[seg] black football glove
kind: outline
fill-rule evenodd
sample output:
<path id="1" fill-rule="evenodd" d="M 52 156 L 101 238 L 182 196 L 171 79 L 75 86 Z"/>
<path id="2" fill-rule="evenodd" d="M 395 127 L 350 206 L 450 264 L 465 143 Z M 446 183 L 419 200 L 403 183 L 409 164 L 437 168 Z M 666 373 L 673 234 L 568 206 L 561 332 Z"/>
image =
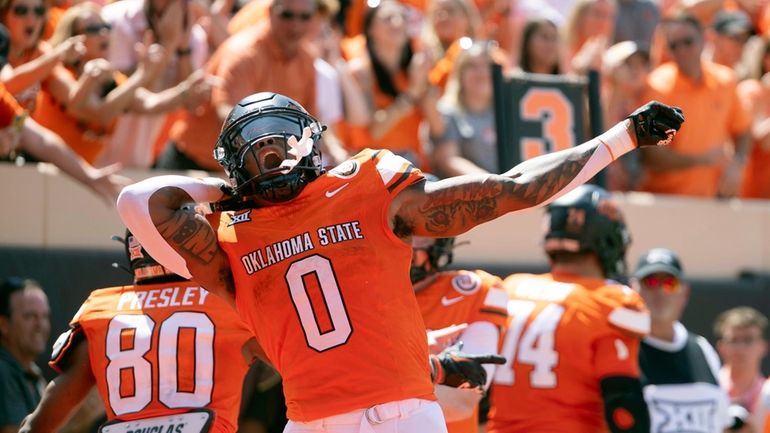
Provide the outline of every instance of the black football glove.
<path id="1" fill-rule="evenodd" d="M 671 107 L 657 101 L 652 101 L 639 108 L 628 116 L 633 123 L 636 134 L 638 147 L 649 146 L 656 146 L 662 144 L 668 144 L 679 129 L 685 120 L 681 109 L 677 107 Z"/>
<path id="2" fill-rule="evenodd" d="M 471 388 L 481 387 L 486 383 L 487 377 L 486 371 L 483 367 L 483 364 L 503 364 L 507 361 L 504 357 L 492 354 L 469 354 L 458 351 L 456 347 L 451 347 L 437 355 L 431 355 L 431 364 L 434 371 L 433 378 L 435 383 L 457 388 L 467 382 Z"/>

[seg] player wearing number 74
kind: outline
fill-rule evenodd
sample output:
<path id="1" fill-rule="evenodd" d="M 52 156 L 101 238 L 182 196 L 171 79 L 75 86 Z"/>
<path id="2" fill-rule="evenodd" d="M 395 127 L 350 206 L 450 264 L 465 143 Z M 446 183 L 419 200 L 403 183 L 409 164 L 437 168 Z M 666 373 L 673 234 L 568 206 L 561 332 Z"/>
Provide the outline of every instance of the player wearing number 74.
<path id="1" fill-rule="evenodd" d="M 125 188 L 117 201 L 121 218 L 154 257 L 180 275 L 191 276 L 209 290 L 230 301 L 253 332 L 267 356 L 282 377 L 290 421 L 285 432 L 445 432 L 441 410 L 435 402 L 424 327 L 409 278 L 412 236 L 452 237 L 504 214 L 544 204 L 590 179 L 613 160 L 638 147 L 668 143 L 684 119 L 680 111 L 658 103 L 648 104 L 601 136 L 574 148 L 529 160 L 501 175 L 465 176 L 429 183 L 405 160 L 385 150 L 365 150 L 332 170 L 324 171 L 318 149 L 323 127 L 293 100 L 281 95 L 259 92 L 240 101 L 227 118 L 213 153 L 230 179 L 230 185 L 215 179 L 194 179 L 178 176 L 151 178 Z M 213 213 L 204 218 L 185 208 L 188 202 L 213 203 Z"/>

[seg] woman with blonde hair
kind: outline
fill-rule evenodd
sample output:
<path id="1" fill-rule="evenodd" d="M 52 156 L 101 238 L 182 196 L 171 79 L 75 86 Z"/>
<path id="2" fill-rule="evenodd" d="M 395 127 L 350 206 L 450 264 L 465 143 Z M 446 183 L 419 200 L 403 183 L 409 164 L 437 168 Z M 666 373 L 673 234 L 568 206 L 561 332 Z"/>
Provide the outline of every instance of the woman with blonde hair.
<path id="1" fill-rule="evenodd" d="M 50 41 L 54 48 L 75 36 L 82 36 L 85 49 L 82 56 L 65 64 L 67 78 L 75 83 L 64 98 L 44 87 L 38 106 L 33 116 L 39 123 L 56 132 L 82 157 L 92 163 L 103 149 L 119 114 L 126 112 L 160 113 L 182 106 L 185 102 L 192 103 L 199 97 L 198 93 L 207 93 L 208 89 L 195 89 L 201 85 L 205 86 L 202 73 L 194 74 L 178 85 L 160 93 L 154 93 L 142 87 L 151 81 L 162 71 L 167 59 L 165 51 L 157 44 L 146 46 L 137 70 L 128 77 L 117 71 L 106 59 L 110 44 L 110 25 L 102 21 L 99 5 L 92 3 L 81 3 L 70 8 L 62 17 Z"/>
<path id="2" fill-rule="evenodd" d="M 429 75 L 432 84 L 444 87 L 449 74 L 460 51 L 458 41 L 464 37 L 476 39 L 480 36 L 481 26 L 481 20 L 479 12 L 475 4 L 470 0 L 432 0 L 428 7 L 421 37 L 421 42 L 424 48 L 430 52 L 434 59 L 439 59 Z"/>
<path id="3" fill-rule="evenodd" d="M 578 0 L 573 7 L 565 29 L 565 40 L 567 44 L 568 62 L 573 72 L 582 74 L 589 70 L 600 70 L 603 53 L 612 43 L 617 7 L 615 0 Z"/>
<path id="4" fill-rule="evenodd" d="M 495 43 L 486 41 L 474 42 L 467 38 L 462 38 L 460 44 L 463 48 L 458 57 L 447 84 L 445 92 L 439 103 L 439 111 L 443 117 L 444 131 L 440 136 L 433 136 L 433 163 L 437 173 L 443 177 L 481 173 L 498 172 L 497 144 L 491 67 L 493 63 L 502 63 L 504 55 Z"/>
<path id="5" fill-rule="evenodd" d="M 43 0 L 1 0 L 0 5 L 0 16 L 9 33 L 10 45 L 7 63 L 0 72 L 0 80 L 22 106 L 29 111 L 34 111 L 36 97 L 42 86 L 46 85 L 54 92 L 64 97 L 72 83 L 67 81 L 65 74 L 59 69 L 63 61 L 74 61 L 84 52 L 82 36 L 67 39 L 54 48 L 41 40 L 47 14 L 47 10 Z"/>

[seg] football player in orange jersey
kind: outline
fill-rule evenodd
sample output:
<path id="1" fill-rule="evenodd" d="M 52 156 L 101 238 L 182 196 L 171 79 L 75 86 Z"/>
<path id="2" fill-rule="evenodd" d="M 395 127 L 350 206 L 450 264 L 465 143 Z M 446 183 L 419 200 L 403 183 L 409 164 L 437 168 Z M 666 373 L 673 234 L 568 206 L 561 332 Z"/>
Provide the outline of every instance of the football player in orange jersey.
<path id="1" fill-rule="evenodd" d="M 413 254 L 410 275 L 425 324 L 427 329 L 442 329 L 458 323 L 467 323 L 467 327 L 458 335 L 457 340 L 462 342 L 464 352 L 478 354 L 497 353 L 501 331 L 507 325 L 507 297 L 500 278 L 480 270 L 471 271 L 461 270 L 442 270 L 452 262 L 455 238 L 428 238 L 414 236 L 412 242 Z M 476 433 L 478 429 L 478 403 L 491 382 L 496 366 L 488 363 L 485 367 L 487 380 L 481 387 L 472 389 L 462 388 L 458 389 L 437 385 L 436 394 L 446 420 L 449 433 Z"/>
<path id="2" fill-rule="evenodd" d="M 251 361 L 262 354 L 253 336 L 222 299 L 211 295 L 202 287 L 171 272 L 151 258 L 129 232 L 125 239 L 126 252 L 133 272 L 135 285 L 94 290 L 73 318 L 70 329 L 57 338 L 49 365 L 60 373 L 47 387 L 37 408 L 22 422 L 20 433 L 51 433 L 57 431 L 94 386 L 98 388 L 109 422 L 100 428 L 102 433 L 133 431 L 188 433 L 232 433 L 236 431 L 243 379 Z"/>
<path id="3" fill-rule="evenodd" d="M 451 237 L 504 214 L 547 203 L 586 181 L 615 159 L 639 146 L 668 144 L 684 119 L 680 110 L 652 101 L 604 134 L 573 148 L 526 161 L 502 175 L 465 176 L 427 183 L 410 163 L 386 150 L 367 149 L 326 173 L 322 167 L 318 143 L 325 128 L 295 101 L 278 94 L 263 92 L 239 100 L 226 119 L 213 153 L 230 179 L 230 185 L 220 180 L 169 176 L 153 177 L 123 189 L 117 204 L 122 219 L 155 258 L 182 276 L 192 276 L 206 288 L 230 301 L 236 308 L 283 379 L 289 419 L 286 432 L 354 432 L 360 431 L 445 432 L 444 419 L 434 397 L 424 326 L 409 278 L 412 236 Z M 205 219 L 185 209 L 187 202 L 214 203 L 215 212 Z M 442 382 L 443 374 L 432 361 L 434 381 Z"/>
<path id="4" fill-rule="evenodd" d="M 492 388 L 488 429 L 489 433 L 548 432 L 649 432 L 650 422 L 639 378 L 638 354 L 641 336 L 649 332 L 650 318 L 639 294 L 616 280 L 625 278 L 625 252 L 630 240 L 621 212 L 604 189 L 591 185 L 584 185 L 556 200 L 549 207 L 545 217 L 544 248 L 550 259 L 551 272 L 543 275 L 513 274 L 504 280 L 510 299 L 508 306 L 510 321 L 501 352 L 508 362 L 497 369 Z"/>

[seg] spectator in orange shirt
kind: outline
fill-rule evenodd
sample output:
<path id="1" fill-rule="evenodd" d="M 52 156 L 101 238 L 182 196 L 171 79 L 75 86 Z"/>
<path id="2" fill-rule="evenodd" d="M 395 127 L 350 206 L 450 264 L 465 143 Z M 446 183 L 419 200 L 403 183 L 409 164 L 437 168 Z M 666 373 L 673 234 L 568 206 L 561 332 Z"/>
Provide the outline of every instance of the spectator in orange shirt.
<path id="1" fill-rule="evenodd" d="M 674 61 L 662 65 L 652 71 L 648 79 L 649 91 L 647 97 L 679 106 L 687 113 L 689 125 L 680 130 L 670 147 L 640 153 L 643 166 L 649 173 L 641 182 L 640 189 L 648 192 L 709 197 L 731 197 L 738 193 L 743 173 L 744 164 L 750 150 L 749 128 L 751 119 L 738 98 L 736 77 L 730 68 L 702 60 L 701 56 L 704 46 L 704 31 L 700 22 L 692 15 L 681 14 L 664 21 L 662 31 Z"/>
<path id="2" fill-rule="evenodd" d="M 475 5 L 469 0 L 437 0 L 430 3 L 422 30 L 421 43 L 425 49 L 430 51 L 432 57 L 438 60 L 430 72 L 430 80 L 432 84 L 444 88 L 455 61 L 461 49 L 458 42 L 463 36 L 474 40 L 479 37 L 481 23 L 479 13 Z"/>
<path id="3" fill-rule="evenodd" d="M 198 169 L 218 171 L 220 165 L 211 157 L 212 145 L 216 142 L 223 120 L 238 101 L 252 93 L 269 90 L 279 92 L 296 100 L 312 112 L 317 111 L 314 59 L 303 43 L 311 28 L 311 21 L 318 11 L 315 0 L 275 0 L 270 8 L 269 21 L 256 26 L 252 26 L 228 38 L 211 57 L 205 69 L 208 73 L 222 79 L 222 84 L 213 90 L 210 104 L 205 104 L 197 111 L 185 114 L 171 127 L 170 140 L 156 162 L 156 167 L 170 169 Z"/>
<path id="4" fill-rule="evenodd" d="M 168 54 L 157 43 L 145 48 L 138 68 L 128 78 L 119 72 L 106 60 L 109 48 L 111 26 L 100 17 L 100 7 L 93 3 L 81 3 L 69 9 L 62 18 L 50 42 L 55 47 L 74 36 L 83 34 L 86 51 L 78 61 L 67 65 L 65 70 L 71 81 L 78 80 L 78 86 L 69 92 L 63 101 L 59 95 L 45 87 L 38 98 L 38 106 L 33 118 L 62 137 L 72 149 L 87 161 L 93 164 L 111 133 L 118 116 L 126 112 L 143 113 L 161 113 L 187 104 L 192 108 L 208 96 L 210 88 L 202 72 L 195 73 L 179 84 L 160 93 L 155 93 L 146 89 L 163 70 Z M 124 147 L 131 147 L 133 143 L 122 143 Z"/>
<path id="5" fill-rule="evenodd" d="M 747 104 L 752 114 L 752 122 L 751 133 L 753 144 L 747 163 L 745 176 L 741 191 L 741 197 L 748 198 L 770 199 L 770 40 L 766 40 L 760 54 L 755 78 L 742 81 L 738 86 L 738 91 L 742 101 Z"/>
<path id="6" fill-rule="evenodd" d="M 62 62 L 74 62 L 84 53 L 83 36 L 74 37 L 65 41 L 55 48 L 51 48 L 41 40 L 46 10 L 43 0 L 9 0 L 0 7 L 0 15 L 10 34 L 10 49 L 6 64 L 0 72 L 0 80 L 22 106 L 29 111 L 34 111 L 36 98 L 43 84 L 48 86 L 50 90 L 59 92 L 63 100 L 73 83 L 60 68 Z"/>
<path id="7" fill-rule="evenodd" d="M 17 154 L 29 155 L 36 159 L 54 164 L 61 170 L 90 189 L 108 204 L 114 203 L 117 193 L 130 180 L 115 174 L 120 166 L 111 166 L 100 169 L 96 169 L 74 153 L 59 136 L 28 118 L 27 114 L 0 81 L 0 160 L 15 160 Z M 8 30 L 0 23 L 0 67 L 6 64 L 10 44 Z"/>
<path id="8" fill-rule="evenodd" d="M 387 149 L 405 158 L 423 170 L 428 166 L 428 161 L 419 132 L 421 122 L 427 119 L 432 135 L 441 134 L 441 119 L 436 108 L 439 90 L 428 82 L 428 71 L 433 67 L 433 60 L 427 52 L 414 52 L 407 30 L 406 10 L 398 1 L 385 0 L 367 11 L 364 22 L 364 30 L 366 38 L 366 55 L 351 60 L 351 68 L 368 100 L 372 121 L 368 128 L 352 131 L 350 146 L 354 151 L 369 147 Z"/>

